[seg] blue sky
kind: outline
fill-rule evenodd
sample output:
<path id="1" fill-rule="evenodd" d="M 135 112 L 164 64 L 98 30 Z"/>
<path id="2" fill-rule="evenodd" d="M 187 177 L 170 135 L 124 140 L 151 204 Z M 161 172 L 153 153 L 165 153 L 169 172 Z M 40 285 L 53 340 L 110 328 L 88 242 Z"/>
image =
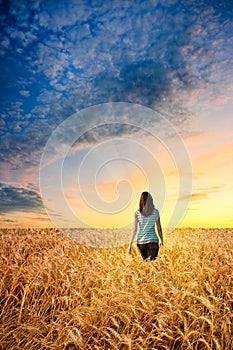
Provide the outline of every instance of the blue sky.
<path id="1" fill-rule="evenodd" d="M 63 1 L 44 0 L 26 1 L 0 1 L 0 65 L 1 71 L 0 122 L 1 130 L 0 153 L 0 212 L 2 223 L 15 219 L 8 214 L 20 212 L 33 213 L 35 207 L 41 215 L 41 221 L 45 220 L 45 214 L 40 197 L 38 178 L 40 160 L 47 141 L 56 127 L 74 113 L 90 106 L 110 102 L 128 102 L 145 106 L 157 111 L 167 118 L 184 138 L 204 132 L 208 144 L 215 126 L 224 133 L 232 126 L 232 122 L 233 72 L 233 4 L 231 0 L 209 1 L 170 0 L 138 1 L 83 1 L 79 0 Z M 80 148 L 88 148 L 96 142 L 107 137 L 100 132 L 91 130 L 80 142 Z M 128 136 L 130 130 L 123 128 L 114 131 L 109 127 L 108 136 Z M 224 139 L 229 150 L 230 135 Z M 153 119 L 146 122 L 153 128 Z M 20 224 L 19 218 L 14 220 L 16 224 Z M 202 190 L 198 184 L 197 193 Z"/>

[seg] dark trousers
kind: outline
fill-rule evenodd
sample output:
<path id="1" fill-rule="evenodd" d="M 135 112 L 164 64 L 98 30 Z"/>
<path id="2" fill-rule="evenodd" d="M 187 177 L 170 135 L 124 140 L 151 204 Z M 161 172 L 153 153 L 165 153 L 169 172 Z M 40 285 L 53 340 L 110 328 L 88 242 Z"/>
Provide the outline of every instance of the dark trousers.
<path id="1" fill-rule="evenodd" d="M 159 242 L 150 242 L 152 243 L 141 244 L 137 244 L 137 246 L 141 255 L 143 259 L 147 259 L 154 260 L 157 258 L 159 250 Z"/>

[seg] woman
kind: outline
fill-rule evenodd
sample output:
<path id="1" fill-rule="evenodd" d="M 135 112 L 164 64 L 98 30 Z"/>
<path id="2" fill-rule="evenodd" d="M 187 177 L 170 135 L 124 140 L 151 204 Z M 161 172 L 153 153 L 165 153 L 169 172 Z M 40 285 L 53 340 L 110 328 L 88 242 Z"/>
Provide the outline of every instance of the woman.
<path id="1" fill-rule="evenodd" d="M 154 207 L 152 195 L 148 192 L 142 192 L 139 203 L 139 209 L 135 211 L 134 228 L 131 236 L 130 243 L 128 249 L 128 253 L 131 254 L 131 249 L 134 238 L 137 232 L 138 225 L 139 223 L 139 231 L 137 235 L 137 246 L 141 254 L 143 259 L 151 258 L 149 259 L 154 261 L 157 257 L 159 250 L 159 237 L 160 239 L 160 247 L 163 247 L 163 237 L 159 214 L 158 210 Z M 155 227 L 156 222 L 157 232 L 156 234 Z"/>

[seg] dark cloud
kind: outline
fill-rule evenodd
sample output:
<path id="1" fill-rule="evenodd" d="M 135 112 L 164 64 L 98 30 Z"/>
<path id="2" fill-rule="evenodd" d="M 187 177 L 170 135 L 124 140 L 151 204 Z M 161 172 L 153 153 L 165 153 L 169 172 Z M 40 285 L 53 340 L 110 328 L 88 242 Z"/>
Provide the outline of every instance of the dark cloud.
<path id="1" fill-rule="evenodd" d="M 4 214 L 15 211 L 24 212 L 42 212 L 42 202 L 40 197 L 37 192 L 33 191 L 33 190 L 21 187 L 17 187 L 6 184 L 0 183 L 0 214 Z"/>
<path id="2" fill-rule="evenodd" d="M 41 130 L 38 124 L 37 129 L 33 124 L 28 134 L 26 131 L 24 135 L 20 135 L 8 133 L 2 137 L 1 143 L 0 156 L 0 162 L 7 163 L 11 165 L 12 169 L 25 169 L 32 166 L 38 166 L 40 161 L 41 151 L 45 145 L 47 140 L 51 133 L 52 132 L 46 131 L 42 132 L 43 128 L 43 122 Z"/>
<path id="3" fill-rule="evenodd" d="M 152 60 L 144 60 L 142 61 L 138 61 L 131 64 L 125 64 L 120 71 L 119 77 L 115 76 L 109 72 L 101 72 L 94 80 L 93 85 L 93 89 L 101 94 L 104 94 L 108 101 L 115 102 L 123 101 L 124 102 L 129 102 L 140 103 L 147 106 L 152 106 L 155 101 L 161 100 L 163 95 L 169 93 L 169 81 L 166 69 L 160 62 L 156 62 Z M 102 99 L 104 100 L 104 96 L 102 95 Z"/>
<path id="4" fill-rule="evenodd" d="M 127 124 L 121 123 L 115 123 L 113 124 L 105 124 L 91 129 L 86 132 L 80 137 L 78 139 L 74 144 L 74 146 L 76 146 L 82 144 L 86 144 L 86 145 L 95 143 L 114 138 L 115 137 L 119 137 L 119 135 L 124 135 L 130 137 L 130 135 L 134 135 L 142 131 L 139 127 Z"/>

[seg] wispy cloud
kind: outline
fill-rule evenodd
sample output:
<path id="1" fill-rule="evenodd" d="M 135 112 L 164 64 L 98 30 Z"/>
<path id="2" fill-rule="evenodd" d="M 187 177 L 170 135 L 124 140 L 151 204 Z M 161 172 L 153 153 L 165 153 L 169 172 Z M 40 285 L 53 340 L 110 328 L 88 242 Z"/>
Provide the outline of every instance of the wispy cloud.
<path id="1" fill-rule="evenodd" d="M 3 217 L 0 217 L 0 222 L 3 223 L 16 223 L 17 221 L 18 220 L 7 219 Z"/>
<path id="2" fill-rule="evenodd" d="M 191 198 L 191 202 L 193 201 L 197 201 L 199 200 L 208 198 L 211 194 L 216 193 L 221 191 L 224 186 L 225 185 L 219 185 L 217 186 L 212 186 L 204 188 L 196 189 L 195 192 L 192 193 Z M 181 196 L 180 200 L 185 200 L 190 199 L 190 195 L 185 195 Z"/>

